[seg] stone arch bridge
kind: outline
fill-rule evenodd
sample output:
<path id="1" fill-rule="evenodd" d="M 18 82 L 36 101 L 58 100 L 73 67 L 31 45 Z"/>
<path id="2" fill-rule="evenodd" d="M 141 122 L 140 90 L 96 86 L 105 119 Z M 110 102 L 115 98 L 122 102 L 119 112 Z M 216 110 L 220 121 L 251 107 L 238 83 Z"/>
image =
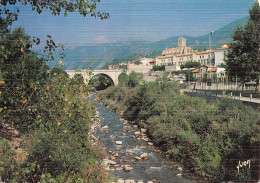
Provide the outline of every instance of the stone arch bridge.
<path id="1" fill-rule="evenodd" d="M 78 71 L 72 70 L 65 70 L 65 71 L 69 76 L 71 78 L 76 74 L 81 74 L 83 76 L 84 80 L 85 81 L 90 79 L 90 74 L 91 72 L 91 77 L 96 76 L 94 75 L 102 74 L 108 76 L 112 80 L 114 85 L 118 85 L 119 81 L 118 83 L 118 76 L 124 71 L 122 70 L 117 69 L 113 70 L 91 70 L 93 71 L 87 70 L 82 70 Z"/>

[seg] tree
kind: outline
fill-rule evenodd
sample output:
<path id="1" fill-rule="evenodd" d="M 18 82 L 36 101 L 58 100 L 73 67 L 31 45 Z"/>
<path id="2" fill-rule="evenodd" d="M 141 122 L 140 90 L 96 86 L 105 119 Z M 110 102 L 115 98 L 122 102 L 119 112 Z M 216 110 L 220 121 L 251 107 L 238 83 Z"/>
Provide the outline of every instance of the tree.
<path id="1" fill-rule="evenodd" d="M 27 126 L 30 120 L 27 120 L 31 117 L 27 115 L 28 109 L 24 106 L 29 106 L 33 104 L 37 103 L 40 98 L 37 91 L 42 87 L 46 81 L 48 68 L 46 64 L 42 58 L 38 58 L 35 53 L 29 50 L 31 44 L 30 37 L 24 33 L 24 29 L 19 27 L 14 29 L 11 33 L 7 33 L 2 41 L 6 44 L 1 45 L 0 58 L 1 58 L 0 71 L 0 80 L 3 82 L 0 86 L 1 97 L 0 98 L 0 110 L 5 114 L 3 121 L 8 121 L 11 117 L 15 125 L 16 124 L 23 124 Z M 25 114 L 23 118 L 20 115 Z"/>
<path id="2" fill-rule="evenodd" d="M 131 87 L 136 87 L 139 83 L 142 78 L 142 75 L 137 73 L 133 71 L 129 74 L 129 79 L 128 86 Z"/>
<path id="3" fill-rule="evenodd" d="M 202 65 L 198 62 L 194 62 L 188 61 L 190 62 L 187 62 L 183 65 L 179 66 L 182 68 L 180 69 L 189 68 L 187 69 L 193 68 L 197 68 L 201 66 Z"/>
<path id="4" fill-rule="evenodd" d="M 247 23 L 243 26 L 238 26 L 233 35 L 234 42 L 231 44 L 231 48 L 227 55 L 226 66 L 226 71 L 228 76 L 235 77 L 239 78 L 242 83 L 253 80 L 257 82 L 257 87 L 259 84 L 259 77 L 260 71 L 259 73 L 260 68 L 259 63 L 260 57 L 259 53 L 260 45 L 260 9 L 259 4 L 257 1 L 252 7 L 249 12 L 250 13 L 250 17 Z"/>
<path id="5" fill-rule="evenodd" d="M 119 85 L 123 86 L 127 86 L 129 81 L 129 76 L 125 73 L 121 73 L 118 78 L 119 82 Z"/>

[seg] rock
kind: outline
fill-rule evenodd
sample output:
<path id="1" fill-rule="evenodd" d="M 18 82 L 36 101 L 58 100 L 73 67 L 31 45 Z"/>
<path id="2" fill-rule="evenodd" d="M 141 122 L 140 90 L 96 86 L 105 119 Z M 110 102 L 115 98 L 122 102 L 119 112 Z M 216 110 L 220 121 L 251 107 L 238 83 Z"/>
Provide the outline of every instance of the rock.
<path id="1" fill-rule="evenodd" d="M 134 170 L 132 169 L 134 168 L 129 165 L 123 165 L 120 167 L 122 167 L 124 171 L 128 172 L 132 170 Z"/>
<path id="2" fill-rule="evenodd" d="M 133 167 L 125 167 L 124 170 L 125 172 L 129 172 L 129 171 L 133 170 Z"/>
<path id="3" fill-rule="evenodd" d="M 147 138 L 142 139 L 147 142 L 150 140 Z"/>
<path id="4" fill-rule="evenodd" d="M 120 154 L 116 153 L 111 156 L 115 157 L 118 157 L 119 155 Z"/>
<path id="5" fill-rule="evenodd" d="M 125 183 L 135 183 L 135 181 L 133 180 L 125 180 Z"/>
<path id="6" fill-rule="evenodd" d="M 117 183 L 124 183 L 124 180 L 122 179 L 118 179 Z"/>
<path id="7" fill-rule="evenodd" d="M 155 152 L 160 153 L 162 151 L 160 149 L 156 149 Z"/>
<path id="8" fill-rule="evenodd" d="M 135 157 L 135 160 L 140 160 L 143 159 L 139 157 Z"/>
<path id="9" fill-rule="evenodd" d="M 177 170 L 181 171 L 184 170 L 180 167 L 178 167 Z"/>
<path id="10" fill-rule="evenodd" d="M 146 129 L 141 128 L 141 132 L 144 133 L 148 132 L 147 131 Z"/>
<path id="11" fill-rule="evenodd" d="M 182 176 L 182 174 L 180 173 L 178 173 L 177 176 Z"/>
<path id="12" fill-rule="evenodd" d="M 118 171 L 121 171 L 123 169 L 119 167 L 115 169 Z"/>
<path id="13" fill-rule="evenodd" d="M 144 154 L 141 154 L 140 158 L 144 159 L 148 159 L 148 154 L 146 153 L 142 153 Z"/>
<path id="14" fill-rule="evenodd" d="M 141 133 L 140 131 L 136 131 L 135 133 L 134 131 L 134 135 L 138 136 L 142 134 Z"/>
<path id="15" fill-rule="evenodd" d="M 150 146 L 151 146 L 155 145 L 151 142 L 148 142 L 149 147 Z"/>
<path id="16" fill-rule="evenodd" d="M 107 164 L 112 165 L 116 165 L 118 163 L 116 162 L 111 160 L 107 160 Z"/>
<path id="17" fill-rule="evenodd" d="M 118 145 L 122 145 L 122 141 L 116 141 L 115 144 Z"/>
<path id="18" fill-rule="evenodd" d="M 102 127 L 101 130 L 107 130 L 109 128 L 106 124 L 106 126 Z"/>

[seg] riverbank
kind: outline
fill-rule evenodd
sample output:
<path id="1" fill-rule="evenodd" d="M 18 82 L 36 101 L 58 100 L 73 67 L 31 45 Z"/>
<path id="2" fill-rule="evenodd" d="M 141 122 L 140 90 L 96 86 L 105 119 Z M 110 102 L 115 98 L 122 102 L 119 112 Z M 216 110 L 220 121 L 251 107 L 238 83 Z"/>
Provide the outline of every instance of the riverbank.
<path id="1" fill-rule="evenodd" d="M 160 147 L 171 158 L 181 162 L 195 175 L 204 179 L 218 181 L 244 181 L 249 180 L 251 181 L 258 180 L 258 158 L 259 151 L 254 147 L 258 147 L 259 141 L 259 126 L 258 124 L 259 116 L 258 112 L 239 104 L 235 104 L 229 101 L 222 101 L 208 105 L 205 100 L 196 98 L 191 98 L 187 96 L 178 94 L 179 89 L 162 82 L 160 83 L 151 83 L 133 88 L 112 87 L 98 94 L 98 100 L 111 109 L 119 113 L 123 114 L 125 118 L 135 123 L 142 128 L 146 128 L 148 133 L 156 146 Z M 238 163 L 245 160 L 251 160 L 251 167 L 245 166 L 240 168 L 239 173 L 237 167 Z"/>
<path id="2" fill-rule="evenodd" d="M 97 127 L 94 134 L 95 138 L 99 140 L 98 144 L 100 144 L 106 148 L 107 156 L 103 163 L 107 170 L 111 171 L 112 174 L 118 178 L 116 182 L 133 182 L 156 183 L 165 182 L 169 183 L 174 182 L 182 182 L 184 183 L 191 182 L 191 178 L 188 171 L 183 168 L 180 163 L 170 161 L 165 155 L 163 156 L 160 150 L 154 147 L 151 141 L 148 137 L 145 128 L 139 129 L 137 125 L 132 124 L 115 113 L 109 110 L 104 106 L 94 101 L 93 99 L 100 117 L 100 122 Z"/>

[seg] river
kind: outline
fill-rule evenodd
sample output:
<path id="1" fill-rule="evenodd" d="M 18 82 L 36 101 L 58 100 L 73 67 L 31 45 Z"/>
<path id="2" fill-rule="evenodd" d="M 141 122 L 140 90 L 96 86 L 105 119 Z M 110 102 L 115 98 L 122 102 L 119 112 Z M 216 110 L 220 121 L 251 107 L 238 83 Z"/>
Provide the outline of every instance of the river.
<path id="1" fill-rule="evenodd" d="M 187 183 L 192 182 L 190 177 L 189 172 L 182 168 L 180 164 L 172 161 L 160 152 L 153 146 L 146 141 L 136 137 L 135 132 L 140 132 L 140 129 L 133 125 L 120 118 L 119 115 L 111 111 L 104 106 L 94 101 L 95 94 L 90 100 L 96 105 L 96 110 L 98 111 L 100 119 L 100 123 L 101 127 L 96 130 L 94 135 L 100 139 L 99 142 L 101 142 L 106 149 L 108 155 L 108 159 L 112 159 L 117 164 L 111 167 L 112 171 L 112 174 L 120 179 L 127 180 L 133 180 L 137 183 L 138 182 L 147 182 L 151 181 L 161 183 Z M 148 159 L 136 160 L 135 161 L 135 157 L 139 157 L 147 152 Z M 125 171 L 121 167 L 125 165 L 132 167 L 130 171 Z M 116 145 L 115 142 L 118 141 L 122 141 L 122 145 Z M 146 138 L 145 134 L 139 134 L 142 135 Z"/>

